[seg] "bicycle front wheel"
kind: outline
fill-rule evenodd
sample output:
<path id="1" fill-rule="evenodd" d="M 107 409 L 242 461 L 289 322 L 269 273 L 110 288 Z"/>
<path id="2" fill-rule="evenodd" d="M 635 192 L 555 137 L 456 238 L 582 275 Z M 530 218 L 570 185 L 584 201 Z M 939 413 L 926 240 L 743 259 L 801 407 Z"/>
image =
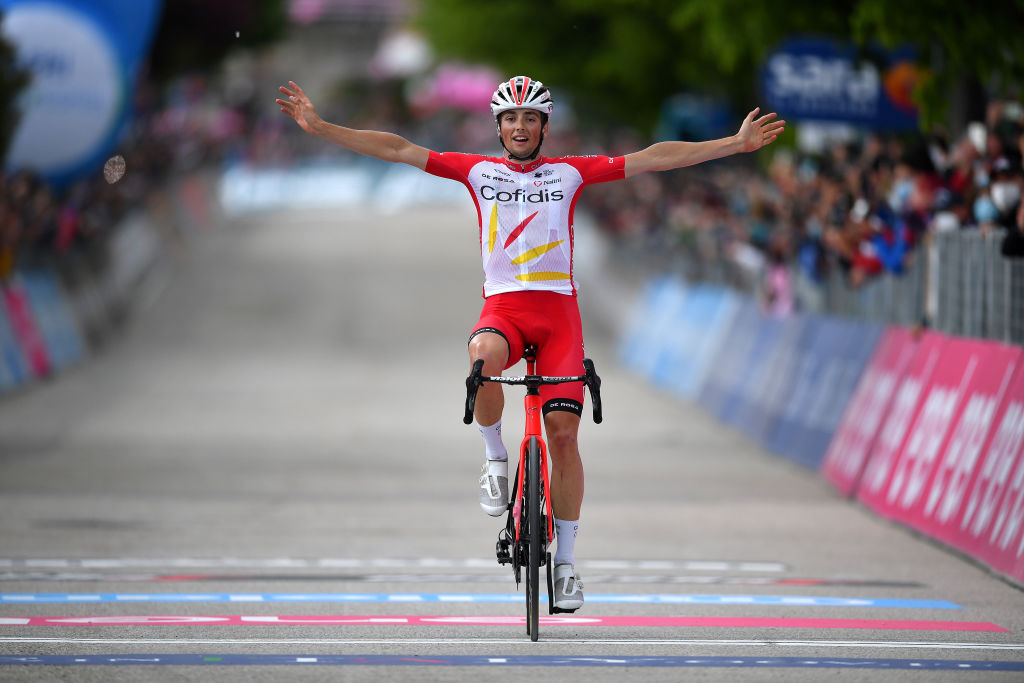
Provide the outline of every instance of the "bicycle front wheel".
<path id="1" fill-rule="evenodd" d="M 528 563 L 526 578 L 526 592 L 527 632 L 533 641 L 538 641 L 539 611 L 539 592 L 540 586 L 539 575 L 542 539 L 542 519 L 540 505 L 540 446 L 536 437 L 531 437 L 528 447 L 528 456 L 527 460 L 524 513 Z"/>

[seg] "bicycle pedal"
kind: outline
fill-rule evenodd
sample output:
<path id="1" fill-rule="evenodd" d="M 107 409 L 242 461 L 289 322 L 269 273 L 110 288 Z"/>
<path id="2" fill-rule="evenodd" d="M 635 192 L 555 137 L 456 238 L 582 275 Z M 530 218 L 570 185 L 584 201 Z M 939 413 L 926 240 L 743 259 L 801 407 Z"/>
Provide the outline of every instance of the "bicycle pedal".
<path id="1" fill-rule="evenodd" d="M 574 609 L 566 609 L 555 607 L 550 608 L 550 614 L 570 614 L 576 612 L 578 608 Z"/>
<path id="2" fill-rule="evenodd" d="M 500 535 L 496 544 L 496 552 L 497 562 L 502 565 L 511 563 L 512 559 L 511 554 L 509 549 L 511 544 L 508 538 Z"/>

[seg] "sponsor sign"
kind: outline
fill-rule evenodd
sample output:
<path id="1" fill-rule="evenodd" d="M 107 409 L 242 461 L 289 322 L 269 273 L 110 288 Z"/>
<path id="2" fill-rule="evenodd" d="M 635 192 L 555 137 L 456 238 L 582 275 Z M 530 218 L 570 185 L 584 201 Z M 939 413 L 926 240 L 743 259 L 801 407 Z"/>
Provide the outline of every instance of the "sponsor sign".
<path id="1" fill-rule="evenodd" d="M 873 446 L 858 492 L 858 498 L 875 509 L 882 507 L 888 484 L 902 448 L 920 407 L 946 342 L 946 338 L 938 333 L 924 332 L 916 343 L 915 351 L 896 387 L 888 411 Z"/>
<path id="2" fill-rule="evenodd" d="M 876 128 L 898 129 L 915 127 L 917 123 L 917 110 L 911 95 L 919 76 L 910 51 L 894 52 L 873 51 L 872 59 L 862 58 L 854 45 L 819 39 L 800 38 L 789 40 L 768 57 L 763 68 L 761 82 L 768 110 L 777 111 L 783 118 L 837 121 Z"/>
<path id="3" fill-rule="evenodd" d="M 783 334 L 786 324 L 785 320 L 766 316 L 758 310 L 745 322 L 752 327 L 752 336 L 750 345 L 736 375 L 732 376 L 716 412 L 716 416 L 721 420 L 737 427 L 741 426 L 742 408 L 754 397 L 756 382 L 751 379 L 765 370 L 767 360 L 784 340 Z"/>
<path id="4" fill-rule="evenodd" d="M 11 143 L 6 162 L 9 169 L 33 168 L 57 185 L 69 182 L 102 164 L 114 144 L 131 108 L 133 82 L 159 16 L 160 0 L 48 0 L 0 0 L 4 16 L 2 32 L 16 46 L 19 62 L 32 73 L 32 82 L 22 99 L 22 117 Z"/>
<path id="5" fill-rule="evenodd" d="M 874 499 L 874 505 L 887 515 L 914 524 L 919 506 L 925 503 L 926 484 L 949 438 L 955 419 L 978 383 L 993 355 L 990 345 L 952 337 L 945 345 L 938 365 L 933 373 L 909 432 L 898 455 L 892 464 L 888 480 Z"/>
<path id="6" fill-rule="evenodd" d="M 932 530 L 937 537 L 1019 581 L 1024 581 L 1024 368 L 1024 351 L 1011 361 L 1017 366 L 999 405 L 989 417 L 987 398 L 975 403 L 972 409 L 966 409 L 961 421 L 966 424 L 956 432 L 930 490 L 937 499 L 931 510 Z M 986 436 L 979 437 L 987 422 L 991 425 Z"/>
<path id="7" fill-rule="evenodd" d="M 30 371 L 10 322 L 4 305 L 0 305 L 0 392 L 24 384 L 31 376 Z"/>
<path id="8" fill-rule="evenodd" d="M 707 372 L 711 356 L 716 352 L 722 337 L 738 306 L 737 297 L 721 288 L 708 286 L 697 286 L 690 290 L 667 337 L 668 352 L 655 375 L 654 381 L 677 394 L 687 398 L 694 397 Z"/>
<path id="9" fill-rule="evenodd" d="M 716 415 L 735 385 L 741 382 L 746 360 L 755 342 L 754 334 L 759 314 L 757 304 L 749 300 L 743 300 L 726 328 L 719 346 L 709 359 L 708 371 L 698 393 L 699 402 Z"/>
<path id="10" fill-rule="evenodd" d="M 809 317 L 795 316 L 787 320 L 781 331 L 779 340 L 760 364 L 755 367 L 750 378 L 750 390 L 744 397 L 738 410 L 736 423 L 741 431 L 752 439 L 762 443 L 771 432 L 785 406 L 785 401 L 797 376 L 801 358 L 800 341 L 810 323 Z"/>
<path id="11" fill-rule="evenodd" d="M 656 279 L 649 282 L 639 304 L 635 308 L 635 313 L 621 347 L 620 354 L 623 362 L 649 380 L 653 380 L 657 376 L 660 366 L 664 359 L 671 351 L 668 340 L 687 297 L 687 289 L 683 282 L 675 278 L 666 277 Z"/>
<path id="12" fill-rule="evenodd" d="M 30 301 L 42 336 L 47 347 L 54 369 L 59 370 L 71 365 L 80 360 L 84 354 L 84 346 L 73 315 L 55 273 L 50 270 L 31 270 L 20 274 L 26 294 Z"/>
<path id="13" fill-rule="evenodd" d="M 909 362 L 918 347 L 911 333 L 906 328 L 892 326 L 885 330 L 867 366 L 859 380 L 826 452 L 821 473 L 846 497 L 854 494 L 895 394 L 896 389 Z"/>
<path id="14" fill-rule="evenodd" d="M 3 301 L 9 323 L 23 355 L 34 377 L 41 378 L 48 376 L 51 368 L 51 361 L 43 338 L 33 312 L 31 304 L 19 277 L 15 277 L 12 281 L 2 287 Z"/>

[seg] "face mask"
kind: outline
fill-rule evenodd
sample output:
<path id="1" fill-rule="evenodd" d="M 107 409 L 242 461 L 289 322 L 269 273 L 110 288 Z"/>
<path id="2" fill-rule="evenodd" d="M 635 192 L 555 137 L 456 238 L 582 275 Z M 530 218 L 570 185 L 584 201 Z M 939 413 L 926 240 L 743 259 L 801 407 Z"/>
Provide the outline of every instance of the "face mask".
<path id="1" fill-rule="evenodd" d="M 999 212 L 992 200 L 987 196 L 981 196 L 974 202 L 973 210 L 975 219 L 978 223 L 993 222 L 998 218 Z"/>
<path id="2" fill-rule="evenodd" d="M 904 209 L 908 202 L 914 186 L 914 182 L 910 179 L 900 181 L 894 185 L 888 197 L 890 206 L 895 210 L 900 211 Z"/>
<path id="3" fill-rule="evenodd" d="M 1000 213 L 1005 213 L 1016 206 L 1020 199 L 1020 186 L 1015 183 L 1009 182 L 997 182 L 992 185 L 990 192 L 992 201 L 997 209 Z"/>

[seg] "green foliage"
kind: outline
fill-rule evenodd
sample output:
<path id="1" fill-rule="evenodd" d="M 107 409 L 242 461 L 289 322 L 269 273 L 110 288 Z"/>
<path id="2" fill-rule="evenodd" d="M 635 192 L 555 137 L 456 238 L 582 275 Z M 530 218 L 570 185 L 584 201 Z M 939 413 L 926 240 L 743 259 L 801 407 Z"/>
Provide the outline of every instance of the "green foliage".
<path id="1" fill-rule="evenodd" d="M 922 127 L 927 129 L 942 120 L 949 108 L 950 95 L 962 79 L 975 79 L 994 97 L 1020 97 L 1024 78 L 1024 0 L 975 0 L 969 3 L 950 3 L 943 0 L 925 0 L 897 5 L 885 0 L 859 0 L 851 19 L 852 37 L 859 42 L 876 39 L 887 45 L 912 44 L 917 49 L 919 65 L 928 70 L 928 78 L 919 83 L 914 96 L 922 114 Z"/>
<path id="2" fill-rule="evenodd" d="M 262 48 L 282 38 L 288 23 L 286 0 L 164 0 L 163 12 L 151 52 L 150 71 L 156 81 L 165 82 L 179 75 L 192 72 L 207 72 L 215 68 L 235 48 Z"/>
<path id="3" fill-rule="evenodd" d="M 0 92 L 3 96 L 0 100 L 0 159 L 5 159 L 8 148 L 21 118 L 21 112 L 18 106 L 18 100 L 21 94 L 30 84 L 31 76 L 29 72 L 18 64 L 15 46 L 4 36 L 0 33 Z M 2 13 L 0 13 L 0 22 L 2 22 Z"/>
<path id="4" fill-rule="evenodd" d="M 912 3 L 894 3 L 890 0 L 791 0 L 786 3 L 756 0 L 523 0 L 514 4 L 462 0 L 422 0 L 418 23 L 441 57 L 493 65 L 508 75 L 526 73 L 542 80 L 558 94 L 568 94 L 589 119 L 603 119 L 649 131 L 653 126 L 662 100 L 677 92 L 700 92 L 726 96 L 741 112 L 758 103 L 758 71 L 766 55 L 791 35 L 815 35 L 867 43 L 877 39 L 890 45 L 914 45 L 922 65 L 937 74 L 918 89 L 917 98 L 927 124 L 940 115 L 957 79 L 971 75 L 1009 88 L 1024 82 L 1024 12 L 1024 0 L 976 0 L 970 3 L 950 3 L 946 0 L 922 0 Z"/>

